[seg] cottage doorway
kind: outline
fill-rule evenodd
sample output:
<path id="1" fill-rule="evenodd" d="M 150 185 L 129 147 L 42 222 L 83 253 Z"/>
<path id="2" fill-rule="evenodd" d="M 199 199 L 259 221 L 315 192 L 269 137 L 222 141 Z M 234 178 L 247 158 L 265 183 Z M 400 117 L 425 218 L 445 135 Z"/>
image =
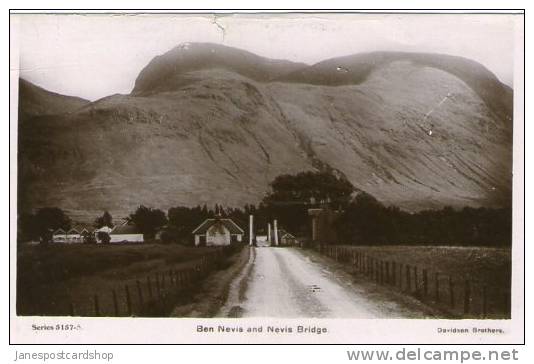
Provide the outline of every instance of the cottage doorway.
<path id="1" fill-rule="evenodd" d="M 212 244 L 215 245 L 219 246 L 222 245 L 226 245 L 227 243 L 226 239 L 226 235 L 219 232 L 216 232 L 212 237 Z"/>

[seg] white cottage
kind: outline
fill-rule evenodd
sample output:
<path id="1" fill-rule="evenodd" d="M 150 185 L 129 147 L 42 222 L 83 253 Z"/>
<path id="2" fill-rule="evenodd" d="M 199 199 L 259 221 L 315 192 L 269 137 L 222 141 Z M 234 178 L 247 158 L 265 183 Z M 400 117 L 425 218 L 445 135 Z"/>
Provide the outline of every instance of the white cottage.
<path id="1" fill-rule="evenodd" d="M 124 225 L 115 226 L 109 235 L 111 239 L 109 243 L 143 243 L 144 239 L 143 235 L 135 225 L 123 224 Z"/>
<path id="2" fill-rule="evenodd" d="M 234 221 L 228 218 L 223 218 L 217 217 L 213 218 L 207 219 L 192 232 L 195 237 L 195 246 L 224 246 L 236 242 L 241 242 L 245 231 L 239 227 Z"/>
<path id="3" fill-rule="evenodd" d="M 52 239 L 53 242 L 56 243 L 65 243 L 67 240 L 67 232 L 64 230 L 60 228 L 53 232 Z"/>

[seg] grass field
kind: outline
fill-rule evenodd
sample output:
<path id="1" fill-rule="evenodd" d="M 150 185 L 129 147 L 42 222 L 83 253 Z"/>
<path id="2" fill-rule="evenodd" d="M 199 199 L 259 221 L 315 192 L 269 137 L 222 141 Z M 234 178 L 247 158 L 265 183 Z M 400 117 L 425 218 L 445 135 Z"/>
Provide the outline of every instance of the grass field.
<path id="1" fill-rule="evenodd" d="M 119 296 L 127 283 L 133 285 L 139 280 L 143 280 L 150 275 L 171 268 L 184 268 L 214 249 L 206 248 L 185 247 L 180 245 L 142 244 L 102 245 L 82 245 L 52 244 L 47 247 L 36 245 L 20 245 L 17 254 L 17 312 L 21 315 L 57 315 L 66 313 L 66 305 L 73 303 L 80 310 L 88 311 L 93 295 L 99 293 L 109 295 L 112 290 L 117 290 Z M 102 309 L 104 312 L 109 302 L 102 302 Z"/>
<path id="2" fill-rule="evenodd" d="M 391 276 L 393 273 L 393 262 L 395 262 L 395 288 L 405 291 L 407 286 L 406 279 L 406 265 L 411 266 L 411 284 L 415 292 L 411 292 L 452 314 L 459 317 L 481 316 L 483 309 L 483 296 L 486 295 L 486 316 L 496 318 L 506 318 L 510 316 L 511 268 L 511 250 L 507 248 L 430 246 L 340 246 L 352 251 L 360 252 L 378 261 L 388 262 Z M 469 313 L 465 315 L 464 308 L 465 281 L 468 281 L 470 290 Z M 421 297 L 423 269 L 427 274 L 427 289 L 428 293 L 425 297 Z M 451 302 L 450 284 L 452 280 L 453 293 Z M 417 282 L 414 276 L 414 267 L 417 267 Z"/>

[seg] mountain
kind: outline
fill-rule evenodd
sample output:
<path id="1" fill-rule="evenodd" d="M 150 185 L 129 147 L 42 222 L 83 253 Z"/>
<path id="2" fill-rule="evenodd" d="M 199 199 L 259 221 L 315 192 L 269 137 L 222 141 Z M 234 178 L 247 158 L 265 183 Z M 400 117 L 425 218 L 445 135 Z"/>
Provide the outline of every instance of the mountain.
<path id="1" fill-rule="evenodd" d="M 159 92 L 173 90 L 198 81 L 189 73 L 193 71 L 218 68 L 233 72 L 259 82 L 268 82 L 307 66 L 304 64 L 281 60 L 268 59 L 240 49 L 209 43 L 184 43 L 164 54 L 156 57 L 142 70 L 136 80 L 132 95 L 147 95 Z"/>
<path id="2" fill-rule="evenodd" d="M 20 126 L 19 163 L 19 201 L 22 210 L 43 206 L 60 206 L 73 214 L 92 218 L 106 208 L 116 215 L 125 215 L 140 204 L 166 209 L 175 205 L 219 204 L 235 206 L 258 202 L 268 190 L 268 185 L 277 175 L 308 170 L 330 170 L 345 176 L 356 188 L 366 191 L 385 203 L 412 210 L 450 206 L 502 206 L 510 204 L 512 173 L 511 91 L 481 65 L 461 58 L 437 55 L 381 53 L 358 55 L 330 60 L 309 66 L 282 61 L 270 61 L 247 52 L 209 44 L 187 44 L 176 48 L 150 62 L 140 74 L 130 95 L 113 95 L 91 103 L 69 114 L 38 118 L 40 122 Z M 355 59 L 365 59 L 370 66 L 357 70 Z"/>
<path id="3" fill-rule="evenodd" d="M 89 101 L 78 97 L 67 96 L 52 92 L 35 85 L 30 82 L 23 79 L 19 79 L 19 120 L 23 121 L 32 118 L 40 116 L 61 114 L 73 112 L 89 103 Z"/>

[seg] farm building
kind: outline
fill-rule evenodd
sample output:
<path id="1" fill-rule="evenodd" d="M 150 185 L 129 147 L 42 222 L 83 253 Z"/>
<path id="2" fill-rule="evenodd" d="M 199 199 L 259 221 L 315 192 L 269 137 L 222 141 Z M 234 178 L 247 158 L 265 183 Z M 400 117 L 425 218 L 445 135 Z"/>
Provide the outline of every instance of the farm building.
<path id="1" fill-rule="evenodd" d="M 56 243 L 65 243 L 67 239 L 67 232 L 64 230 L 60 228 L 53 232 L 52 239 L 53 242 Z"/>
<path id="2" fill-rule="evenodd" d="M 119 243 L 128 242 L 143 243 L 144 239 L 143 235 L 135 225 L 124 224 L 120 225 L 114 227 L 109 234 L 111 239 L 110 238 L 110 243 Z"/>
<path id="3" fill-rule="evenodd" d="M 288 245 L 286 246 L 298 245 L 298 242 L 296 238 L 291 234 L 287 232 L 283 232 L 279 235 L 281 235 L 280 240 L 281 245 Z"/>
<path id="4" fill-rule="evenodd" d="M 223 218 L 217 217 L 207 219 L 195 229 L 194 229 L 192 233 L 195 237 L 195 246 L 220 246 L 229 245 L 235 242 L 241 242 L 244 234 L 244 231 L 232 220 L 228 218 Z"/>
<path id="5" fill-rule="evenodd" d="M 90 235 L 94 234 L 94 230 L 91 226 L 85 225 L 78 225 L 66 231 L 60 228 L 53 232 L 52 239 L 53 243 L 83 243 L 85 238 Z"/>

